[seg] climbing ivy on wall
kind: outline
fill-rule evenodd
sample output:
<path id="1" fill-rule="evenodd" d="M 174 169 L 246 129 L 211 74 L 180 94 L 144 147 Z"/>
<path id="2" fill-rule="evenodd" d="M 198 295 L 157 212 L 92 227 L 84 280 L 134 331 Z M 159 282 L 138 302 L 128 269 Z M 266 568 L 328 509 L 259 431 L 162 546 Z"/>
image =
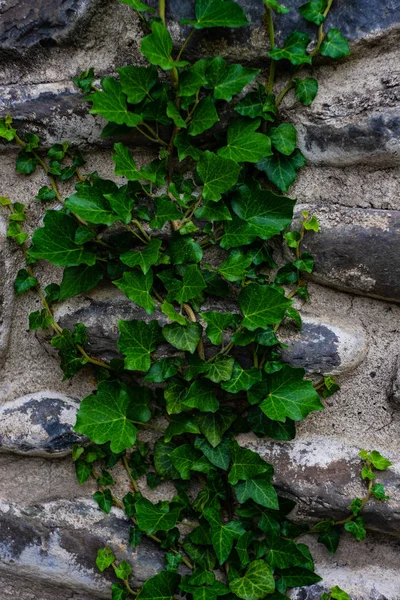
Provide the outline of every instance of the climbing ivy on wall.
<path id="1" fill-rule="evenodd" d="M 195 0 L 195 19 L 182 21 L 191 31 L 181 49 L 175 49 L 165 21 L 165 0 L 160 0 L 158 13 L 139 0 L 120 0 L 138 13 L 145 31 L 139 48 L 147 66 L 124 66 L 98 84 L 92 68 L 74 79 L 90 106 L 90 112 L 108 120 L 101 137 L 124 140 L 114 144 L 112 159 L 119 183 L 101 178 L 96 172 L 83 175 L 84 157 L 65 142 L 56 144 L 45 153 L 35 133 L 17 134 L 10 117 L 0 120 L 0 137 L 20 145 L 16 169 L 27 176 L 40 167 L 48 174 L 49 184 L 38 191 L 37 201 L 53 204 L 30 240 L 24 229 L 25 206 L 2 196 L 0 203 L 11 211 L 7 235 L 21 247 L 27 262 L 14 281 L 17 295 L 35 289 L 42 301 L 42 309 L 29 315 L 29 330 L 53 330 L 52 344 L 58 351 L 65 380 L 90 365 L 97 381 L 97 390 L 82 400 L 74 429 L 91 441 L 72 450 L 79 483 L 94 476 L 99 488 L 93 497 L 102 511 L 109 513 L 114 505 L 124 511 L 131 523 L 128 543 L 135 549 L 146 536 L 165 550 L 165 569 L 137 590 L 130 563 L 118 560 L 118 549 L 99 548 L 97 563 L 99 570 L 114 569 L 113 600 L 137 596 L 142 600 L 170 600 L 178 594 L 194 600 L 215 600 L 221 596 L 251 600 L 284 598 L 288 589 L 319 582 L 309 548 L 297 540 L 311 532 L 334 554 L 344 529 L 360 541 L 367 535 L 361 511 L 370 498 L 387 499 L 383 485 L 374 483 L 376 470 L 384 470 L 391 464 L 377 452 L 361 451 L 362 476 L 367 482 L 365 497 L 353 499 L 347 519 L 322 521 L 310 526 L 289 518 L 296 503 L 279 494 L 272 483 L 274 470 L 256 451 L 242 445 L 239 434 L 253 432 L 258 436 L 283 441 L 295 438 L 296 422 L 323 408 L 323 400 L 339 388 L 328 376 L 317 386 L 305 377 L 305 371 L 281 362 L 280 326 L 291 320 L 300 329 L 301 319 L 293 299 L 309 300 L 305 275 L 313 271 L 314 259 L 300 248 L 306 231 L 318 232 L 318 220 L 304 211 L 298 226 L 290 230 L 295 201 L 286 194 L 306 160 L 297 146 L 296 128 L 282 119 L 279 106 L 291 89 L 300 103 L 309 107 L 318 92 L 318 81 L 303 74 L 317 56 L 339 59 L 349 54 L 348 44 L 338 29 L 323 30 L 333 0 L 310 1 L 300 7 L 301 16 L 318 27 L 315 40 L 296 29 L 279 48 L 275 43 L 274 16 L 289 11 L 275 0 L 265 0 L 265 25 L 270 44 L 268 72 L 225 61 L 220 55 L 189 62 L 185 48 L 195 32 L 215 27 L 237 28 L 249 23 L 241 7 L 231 0 Z M 121 357 L 107 362 L 91 355 L 85 324 L 77 323 L 72 331 L 60 327 L 53 317 L 53 304 L 91 290 L 102 281 L 110 281 L 148 316 L 139 320 L 120 320 L 118 347 Z M 63 269 L 62 280 L 42 289 L 34 270 L 41 259 Z M 144 476 L 151 491 L 167 480 L 174 484 L 175 496 L 155 504 L 146 497 Z M 155 159 L 142 165 L 130 148 L 139 134 L 152 149 Z M 127 492 L 122 498 L 115 495 L 112 469 L 118 464 L 127 469 Z M 278 269 L 272 244 L 281 239 L 293 252 L 293 258 Z M 322 598 L 344 600 L 350 597 L 336 585 Z M 75 190 L 64 200 L 59 183 L 76 181 Z M 279 91 L 274 79 L 277 67 L 288 81 Z M 153 432 L 152 442 L 144 441 L 143 431 Z M 220 308 L 229 302 L 230 312 Z"/>

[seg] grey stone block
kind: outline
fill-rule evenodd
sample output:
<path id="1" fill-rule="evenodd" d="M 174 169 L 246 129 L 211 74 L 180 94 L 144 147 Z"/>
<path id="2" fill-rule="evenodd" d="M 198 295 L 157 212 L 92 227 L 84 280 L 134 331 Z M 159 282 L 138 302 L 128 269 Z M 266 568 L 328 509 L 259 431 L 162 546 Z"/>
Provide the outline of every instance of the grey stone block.
<path id="1" fill-rule="evenodd" d="M 0 368 L 4 363 L 8 348 L 14 302 L 13 278 L 15 275 L 13 261 L 8 249 L 6 240 L 7 224 L 6 218 L 1 215 L 0 218 Z"/>

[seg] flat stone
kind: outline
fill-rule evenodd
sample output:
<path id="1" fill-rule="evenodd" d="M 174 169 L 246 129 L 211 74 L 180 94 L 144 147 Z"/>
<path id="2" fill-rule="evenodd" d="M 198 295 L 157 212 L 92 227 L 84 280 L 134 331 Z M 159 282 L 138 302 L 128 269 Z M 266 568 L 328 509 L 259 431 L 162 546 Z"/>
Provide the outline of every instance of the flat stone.
<path id="1" fill-rule="evenodd" d="M 79 404 L 77 399 L 55 393 L 45 391 L 27 395 L 4 405 L 0 406 L 0 452 L 10 452 L 30 456 L 57 457 L 69 454 L 74 443 L 82 442 L 86 439 L 73 431 Z"/>
<path id="2" fill-rule="evenodd" d="M 361 479 L 362 462 L 358 456 L 359 448 L 347 444 L 339 438 L 320 436 L 311 436 L 303 439 L 299 438 L 289 442 L 269 442 L 246 436 L 241 436 L 240 443 L 244 446 L 256 449 L 263 458 L 274 465 L 275 471 L 274 482 L 277 488 L 298 502 L 297 513 L 308 518 L 322 519 L 326 518 L 341 519 L 349 515 L 348 507 L 353 499 L 365 495 L 366 488 Z M 376 448 L 394 464 L 386 471 L 378 472 L 376 481 L 383 483 L 390 500 L 386 502 L 370 500 L 363 511 L 366 523 L 369 528 L 382 532 L 396 535 L 400 534 L 400 458 L 391 449 Z"/>
<path id="3" fill-rule="evenodd" d="M 320 221 L 320 232 L 307 232 L 302 249 L 311 253 L 315 260 L 315 270 L 311 276 L 312 281 L 344 291 L 396 302 L 400 302 L 400 211 L 391 211 L 367 209 L 311 209 Z"/>
<path id="4" fill-rule="evenodd" d="M 8 348 L 12 317 L 14 302 L 14 292 L 13 283 L 14 271 L 12 258 L 9 252 L 8 244 L 6 240 L 7 222 L 3 216 L 0 216 L 0 368 L 4 363 Z"/>
<path id="5" fill-rule="evenodd" d="M 4 0 L 0 6 L 0 49 L 26 49 L 38 44 L 46 47 L 56 45 L 67 40 L 82 22 L 89 17 L 92 0 L 65 0 L 55 3 L 51 0 Z"/>
<path id="6" fill-rule="evenodd" d="M 330 322 L 329 318 L 319 319 L 304 316 L 302 329 L 297 333 L 286 338 L 287 330 L 282 330 L 284 337 L 280 335 L 281 340 L 288 342 L 289 347 L 281 352 L 283 360 L 296 367 L 303 367 L 309 373 L 318 373 L 324 375 L 337 375 L 351 370 L 358 366 L 366 356 L 367 350 L 367 342 L 365 332 L 363 328 L 352 323 L 344 321 L 338 323 Z"/>

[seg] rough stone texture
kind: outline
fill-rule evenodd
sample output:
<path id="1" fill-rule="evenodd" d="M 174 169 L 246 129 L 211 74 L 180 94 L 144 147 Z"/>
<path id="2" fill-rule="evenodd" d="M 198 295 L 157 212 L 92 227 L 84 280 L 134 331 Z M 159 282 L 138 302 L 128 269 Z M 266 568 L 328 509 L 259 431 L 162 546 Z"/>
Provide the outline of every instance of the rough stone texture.
<path id="1" fill-rule="evenodd" d="M 5 358 L 8 348 L 11 326 L 14 301 L 14 295 L 13 290 L 8 284 L 9 279 L 13 268 L 13 262 L 7 251 L 7 247 L 5 241 L 5 237 L 7 229 L 7 220 L 2 216 L 0 216 L 0 368 L 4 365 Z"/>
<path id="2" fill-rule="evenodd" d="M 304 249 L 312 254 L 315 260 L 315 270 L 312 275 L 312 279 L 319 283 L 354 293 L 400 302 L 400 262 L 399 258 L 400 236 L 400 211 L 394 211 L 355 209 L 319 209 L 313 210 L 321 222 L 321 229 L 319 233 L 310 232 L 305 235 Z"/>
<path id="3" fill-rule="evenodd" d="M 73 444 L 84 442 L 85 438 L 75 433 L 73 429 L 76 419 L 76 414 L 79 407 L 79 400 L 51 392 L 40 392 L 25 396 L 0 407 L 0 452 L 11 452 L 28 456 L 64 456 L 70 453 Z"/>

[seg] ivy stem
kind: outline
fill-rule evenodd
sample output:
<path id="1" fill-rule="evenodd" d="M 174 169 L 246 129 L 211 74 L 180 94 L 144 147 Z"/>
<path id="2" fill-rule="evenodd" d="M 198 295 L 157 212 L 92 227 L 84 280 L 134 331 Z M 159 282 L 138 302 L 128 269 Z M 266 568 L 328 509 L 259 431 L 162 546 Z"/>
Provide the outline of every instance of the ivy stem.
<path id="1" fill-rule="evenodd" d="M 127 224 L 125 223 L 123 223 L 124 227 L 138 239 L 144 244 L 147 245 L 148 243 L 148 241 L 147 240 L 142 238 L 134 229 Z"/>
<path id="2" fill-rule="evenodd" d="M 148 243 L 149 241 L 150 243 L 151 239 L 150 237 L 143 228 L 138 220 L 134 219 L 130 222 L 134 223 L 141 233 Z"/>
<path id="3" fill-rule="evenodd" d="M 275 44 L 275 37 L 274 26 L 271 9 L 265 5 L 265 22 L 269 39 L 271 50 Z M 271 58 L 268 81 L 266 85 L 266 90 L 268 94 L 272 93 L 275 75 L 276 65 L 276 61 Z"/>
<path id="4" fill-rule="evenodd" d="M 362 498 L 359 513 L 363 509 L 371 497 L 372 493 L 373 480 L 369 480 L 368 483 L 368 488 L 366 493 L 364 497 Z M 350 516 L 345 519 L 338 521 L 335 522 L 334 525 L 342 525 L 347 523 L 353 520 L 356 516 L 357 515 L 351 514 Z"/>
<path id="5" fill-rule="evenodd" d="M 323 30 L 324 20 L 320 25 L 318 31 L 318 39 L 317 44 L 315 48 L 310 54 L 310 56 L 314 57 L 315 56 L 319 53 L 320 49 L 325 37 L 324 31 Z M 324 12 L 323 11 L 323 16 L 326 18 L 330 10 L 333 3 L 333 0 L 328 0 L 328 3 L 326 8 Z"/>
<path id="6" fill-rule="evenodd" d="M 179 61 L 183 53 L 192 37 L 195 31 L 194 27 L 183 44 L 179 52 L 176 60 Z"/>
<path id="7" fill-rule="evenodd" d="M 137 483 L 132 474 L 132 470 L 130 469 L 126 455 L 122 458 L 123 465 L 130 479 L 133 488 L 136 493 L 140 491 L 139 487 Z"/>
<path id="8" fill-rule="evenodd" d="M 131 594 L 135 596 L 137 596 L 139 592 L 134 591 L 130 586 L 128 580 L 122 580 L 123 583 L 127 591 Z M 113 561 L 112 565 L 111 565 L 115 572 L 117 571 L 117 566 Z"/>

